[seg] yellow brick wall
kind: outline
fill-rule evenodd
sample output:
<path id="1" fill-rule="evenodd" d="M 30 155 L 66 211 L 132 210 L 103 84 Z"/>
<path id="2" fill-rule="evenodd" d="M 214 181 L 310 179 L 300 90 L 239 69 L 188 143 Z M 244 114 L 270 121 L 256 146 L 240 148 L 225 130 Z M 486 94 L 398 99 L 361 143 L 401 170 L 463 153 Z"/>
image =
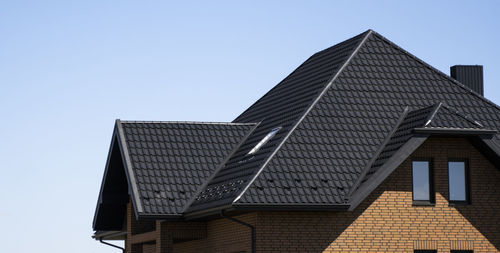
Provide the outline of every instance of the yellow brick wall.
<path id="1" fill-rule="evenodd" d="M 402 164 L 364 201 L 352 212 L 254 212 L 235 217 L 256 226 L 257 252 L 411 252 L 415 249 L 434 249 L 443 253 L 455 249 L 471 249 L 475 252 L 500 252 L 500 171 L 487 161 L 466 139 L 456 138 L 431 138 L 420 147 Z M 173 252 L 250 252 L 250 230 L 246 227 L 225 219 L 219 219 L 206 222 L 206 238 L 173 244 Z M 412 206 L 412 190 L 411 161 L 413 157 L 433 157 L 436 198 L 436 206 Z M 471 205 L 450 206 L 447 200 L 448 194 L 448 185 L 447 164 L 448 158 L 468 158 L 471 178 Z M 182 222 L 178 222 L 175 226 L 182 226 Z M 162 230 L 167 230 L 162 222 Z"/>
<path id="2" fill-rule="evenodd" d="M 472 249 L 476 252 L 500 252 L 500 171 L 491 164 L 465 139 L 432 138 L 427 141 L 393 173 L 353 212 L 264 212 L 258 213 L 257 248 L 259 252 L 411 252 L 415 249 L 434 249 L 444 253 L 454 249 Z M 434 172 L 436 196 L 436 206 L 412 206 L 411 157 L 432 157 L 434 162 Z M 448 158 L 469 158 L 471 181 L 471 205 L 450 206 L 447 200 L 448 194 L 448 181 L 447 166 Z"/>

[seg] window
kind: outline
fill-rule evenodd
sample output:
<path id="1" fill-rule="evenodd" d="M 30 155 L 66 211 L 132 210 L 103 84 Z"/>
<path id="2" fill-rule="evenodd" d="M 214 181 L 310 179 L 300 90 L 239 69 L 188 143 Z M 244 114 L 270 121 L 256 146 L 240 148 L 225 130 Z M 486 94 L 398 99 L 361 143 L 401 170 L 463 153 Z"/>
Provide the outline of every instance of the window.
<path id="1" fill-rule="evenodd" d="M 264 145 L 281 129 L 281 127 L 277 127 L 273 129 L 251 150 L 249 151 L 247 155 L 252 155 L 254 154 Z"/>
<path id="2" fill-rule="evenodd" d="M 414 253 L 437 253 L 437 251 L 435 250 L 414 250 Z"/>
<path id="3" fill-rule="evenodd" d="M 460 203 L 465 204 L 469 203 L 469 194 L 468 183 L 469 179 L 468 172 L 468 165 L 467 160 L 463 159 L 450 159 L 448 162 L 449 191 L 449 201 L 452 203 Z"/>
<path id="4" fill-rule="evenodd" d="M 413 203 L 419 205 L 434 204 L 433 174 L 432 176 L 432 159 L 414 159 L 412 162 L 413 196 Z"/>

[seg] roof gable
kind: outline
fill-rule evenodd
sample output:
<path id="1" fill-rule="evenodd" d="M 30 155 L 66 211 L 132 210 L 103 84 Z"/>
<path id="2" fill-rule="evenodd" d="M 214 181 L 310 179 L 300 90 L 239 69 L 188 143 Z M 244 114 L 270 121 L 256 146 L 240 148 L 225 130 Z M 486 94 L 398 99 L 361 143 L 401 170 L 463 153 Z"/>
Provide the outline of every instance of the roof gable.
<path id="1" fill-rule="evenodd" d="M 216 123 L 194 122 L 162 122 L 140 121 L 123 121 L 117 120 L 114 138 L 119 145 L 121 159 L 111 162 L 106 166 L 117 167 L 113 164 L 123 161 L 121 167 L 126 173 L 129 184 L 129 192 L 132 198 L 136 215 L 141 216 L 158 216 L 167 217 L 181 216 L 182 211 L 188 201 L 196 191 L 215 170 L 220 163 L 229 155 L 254 128 L 257 124 L 249 123 Z"/>
<path id="2" fill-rule="evenodd" d="M 430 118 L 423 127 L 428 128 L 444 128 L 467 129 L 482 129 L 483 125 L 477 121 L 476 121 L 465 115 L 464 115 L 457 110 L 447 106 L 441 103 L 436 106 L 436 108 Z"/>

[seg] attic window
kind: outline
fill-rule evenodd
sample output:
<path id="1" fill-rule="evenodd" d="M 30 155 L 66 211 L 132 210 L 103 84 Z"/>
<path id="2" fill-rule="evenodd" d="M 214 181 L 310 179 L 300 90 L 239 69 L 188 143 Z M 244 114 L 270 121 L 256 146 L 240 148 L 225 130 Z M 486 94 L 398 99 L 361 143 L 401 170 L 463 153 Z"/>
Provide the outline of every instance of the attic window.
<path id="1" fill-rule="evenodd" d="M 281 129 L 281 127 L 277 127 L 273 129 L 251 150 L 249 151 L 247 155 L 252 155 L 254 154 L 264 145 Z"/>
<path id="2" fill-rule="evenodd" d="M 448 162 L 449 189 L 449 201 L 452 203 L 468 204 L 469 199 L 468 180 L 469 182 L 468 171 L 467 160 L 463 159 L 450 159 Z"/>
<path id="3" fill-rule="evenodd" d="M 435 202 L 433 185 L 432 160 L 427 158 L 421 159 L 414 159 L 412 162 L 412 168 L 413 190 L 413 205 L 433 205 Z"/>

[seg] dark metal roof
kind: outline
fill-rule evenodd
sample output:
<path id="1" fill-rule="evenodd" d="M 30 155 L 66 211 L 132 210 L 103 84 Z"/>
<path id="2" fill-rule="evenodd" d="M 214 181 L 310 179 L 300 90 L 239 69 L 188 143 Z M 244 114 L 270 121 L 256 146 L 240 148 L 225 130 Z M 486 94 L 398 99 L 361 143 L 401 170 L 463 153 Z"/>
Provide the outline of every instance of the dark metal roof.
<path id="1" fill-rule="evenodd" d="M 472 134 L 481 136 L 477 145 L 486 147 L 490 152 L 492 159 L 500 161 L 500 137 L 495 133 L 500 127 L 500 110 L 498 106 L 400 48 L 374 31 L 368 31 L 313 55 L 287 77 L 230 124 L 224 125 L 165 123 L 160 127 L 152 123 L 122 123 L 135 179 L 142 212 L 157 214 L 182 214 L 193 217 L 211 211 L 228 208 L 301 210 L 309 208 L 339 210 L 354 206 L 366 196 L 402 161 L 428 137 L 436 132 L 448 134 Z M 254 154 L 248 154 L 271 130 L 278 127 L 282 128 Z M 233 138 L 218 139 L 218 132 L 236 131 Z"/>
<path id="2" fill-rule="evenodd" d="M 239 144 L 252 130 L 257 125 L 253 123 L 215 123 L 193 122 L 157 122 L 135 121 L 121 121 L 117 120 L 117 132 L 122 150 L 122 155 L 126 157 L 126 167 L 131 185 L 131 193 L 137 214 L 141 216 L 170 215 L 180 215 L 186 203 L 209 176 L 215 171 L 217 167 Z"/>
<path id="3" fill-rule="evenodd" d="M 397 127 L 393 134 L 390 135 L 389 141 L 385 144 L 373 163 L 371 163 L 370 167 L 359 179 L 361 186 L 369 180 L 371 176 L 377 172 L 389 159 L 393 158 L 395 153 L 412 138 L 416 135 L 425 134 L 425 138 L 430 134 L 437 133 L 464 134 L 464 131 L 474 131 L 475 135 L 484 134 L 491 134 L 496 132 L 486 131 L 480 123 L 441 103 L 438 104 L 411 111 L 406 115 L 404 119 Z M 355 189 L 351 189 L 351 193 L 354 192 Z"/>
<path id="4" fill-rule="evenodd" d="M 455 108 L 468 118 L 472 115 L 486 128 L 494 130 L 500 129 L 500 112 L 499 107 L 405 51 L 375 32 L 365 34 L 366 39 L 359 47 L 358 51 L 341 71 L 328 89 L 291 134 L 274 156 L 239 199 L 235 199 L 235 204 L 252 204 L 257 205 L 275 203 L 343 204 L 350 202 L 350 192 L 381 145 L 397 124 L 403 110 L 407 107 L 411 110 L 427 107 L 443 102 L 450 107 Z M 451 124 L 457 127 L 477 127 L 473 123 L 460 117 L 450 118 L 448 110 L 444 109 L 436 118 L 433 124 Z"/>
<path id="5" fill-rule="evenodd" d="M 408 113 L 404 112 L 404 119 L 397 126 L 386 143 L 383 144 L 379 153 L 372 158 L 377 158 L 368 164 L 369 166 L 360 176 L 357 183 L 352 187 L 349 197 L 352 210 L 377 186 L 432 134 L 459 136 L 489 136 L 489 140 L 498 131 L 486 129 L 478 122 L 462 114 L 459 111 L 439 103 L 438 104 L 411 111 Z"/>
<path id="6" fill-rule="evenodd" d="M 346 62 L 369 32 L 365 32 L 353 38 L 322 51 L 312 56 L 281 82 L 237 118 L 233 122 L 262 122 L 215 176 L 204 188 L 189 207 L 188 212 L 196 211 L 231 204 L 253 180 L 258 173 L 262 169 L 282 143 L 296 126 L 300 119 L 310 110 L 311 106 L 320 95 L 331 83 L 333 77 Z M 280 131 L 263 147 L 255 154 L 250 156 L 246 154 L 267 134 L 275 127 L 281 127 Z"/>

